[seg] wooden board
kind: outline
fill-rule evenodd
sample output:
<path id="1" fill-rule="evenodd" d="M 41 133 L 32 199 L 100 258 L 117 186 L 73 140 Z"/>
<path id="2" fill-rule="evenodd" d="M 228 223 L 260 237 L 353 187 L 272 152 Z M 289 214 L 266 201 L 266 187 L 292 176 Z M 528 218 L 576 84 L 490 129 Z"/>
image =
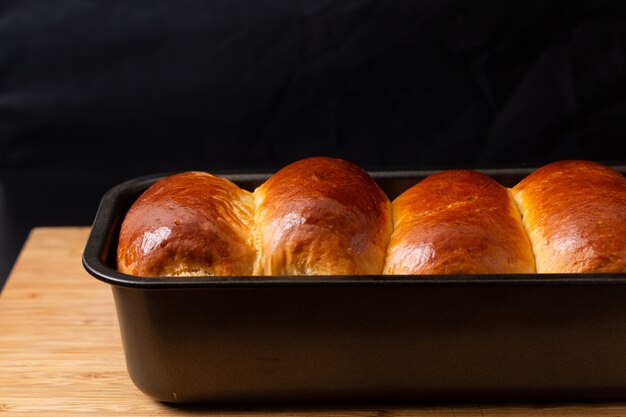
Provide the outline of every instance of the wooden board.
<path id="1" fill-rule="evenodd" d="M 175 407 L 153 401 L 137 390 L 127 375 L 110 287 L 89 276 L 81 265 L 81 256 L 89 228 L 39 228 L 33 230 L 0 297 L 0 416 L 33 416 L 52 415 L 67 416 L 92 415 L 102 416 L 225 415 L 233 417 L 274 415 L 279 416 L 451 416 L 626 416 L 626 404 L 487 405 L 383 406 L 328 406 L 253 408 L 243 405 L 239 407 L 191 406 Z"/>

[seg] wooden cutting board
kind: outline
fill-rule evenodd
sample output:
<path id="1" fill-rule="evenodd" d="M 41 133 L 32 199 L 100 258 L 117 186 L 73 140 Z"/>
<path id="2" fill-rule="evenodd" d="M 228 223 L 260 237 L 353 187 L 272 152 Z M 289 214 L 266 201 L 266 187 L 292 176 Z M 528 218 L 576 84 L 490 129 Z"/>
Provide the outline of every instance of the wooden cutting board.
<path id="1" fill-rule="evenodd" d="M 233 417 L 242 416 L 408 416 L 626 416 L 626 404 L 592 404 L 492 405 L 488 404 L 378 407 L 368 406 L 275 406 L 271 408 L 254 408 L 247 406 L 172 406 L 153 401 L 137 390 L 127 375 L 112 296 L 109 287 L 88 275 L 82 267 L 81 256 L 89 228 L 37 228 L 32 231 L 0 297 L 0 416 L 66 416 L 93 415 L 98 416 L 225 415 Z"/>

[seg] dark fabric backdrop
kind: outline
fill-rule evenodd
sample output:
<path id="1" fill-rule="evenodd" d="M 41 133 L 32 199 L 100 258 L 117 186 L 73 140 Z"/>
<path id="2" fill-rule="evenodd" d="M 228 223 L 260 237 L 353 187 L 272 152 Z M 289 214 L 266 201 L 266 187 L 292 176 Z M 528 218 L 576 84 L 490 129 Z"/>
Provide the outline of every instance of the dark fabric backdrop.
<path id="1" fill-rule="evenodd" d="M 0 7 L 0 283 L 6 275 L 29 228 L 36 225 L 90 224 L 103 191 L 120 181 L 143 174 L 190 169 L 206 170 L 276 168 L 302 157 L 323 154 L 347 158 L 364 167 L 469 167 L 499 164 L 538 164 L 564 158 L 585 158 L 608 162 L 626 162 L 626 1 L 550 1 L 280 0 L 174 1 L 3 0 Z"/>

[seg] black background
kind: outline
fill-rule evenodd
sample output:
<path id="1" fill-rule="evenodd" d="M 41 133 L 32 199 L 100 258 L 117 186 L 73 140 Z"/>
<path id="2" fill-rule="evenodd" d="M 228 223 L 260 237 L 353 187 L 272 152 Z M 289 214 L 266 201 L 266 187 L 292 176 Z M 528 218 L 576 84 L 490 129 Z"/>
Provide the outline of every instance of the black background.
<path id="1" fill-rule="evenodd" d="M 1 1 L 0 7 L 0 286 L 31 227 L 41 225 L 90 225 L 102 194 L 113 185 L 138 175 L 193 169 L 207 170 L 276 168 L 312 154 L 344 157 L 366 168 L 404 167 L 425 168 L 536 165 L 559 159 L 582 158 L 611 163 L 626 163 L 626 1 L 495 1 L 333 0 L 105 1 Z"/>

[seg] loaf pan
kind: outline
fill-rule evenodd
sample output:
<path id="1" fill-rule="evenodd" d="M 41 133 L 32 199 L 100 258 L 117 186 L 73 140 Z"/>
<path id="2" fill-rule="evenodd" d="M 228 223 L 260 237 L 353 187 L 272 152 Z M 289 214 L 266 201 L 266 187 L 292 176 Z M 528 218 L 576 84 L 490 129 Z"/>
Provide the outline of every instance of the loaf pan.
<path id="1" fill-rule="evenodd" d="M 567 274 L 408 276 L 214 277 L 138 278 L 115 271 L 115 256 L 119 229 L 125 213 L 141 192 L 163 176 L 152 176 L 124 182 L 104 195 L 83 255 L 83 265 L 90 274 L 112 286 L 129 376 L 140 390 L 156 400 L 181 403 L 194 402 L 288 401 L 379 402 L 594 400 L 626 399 L 626 274 Z M 435 171 L 387 171 L 370 173 L 391 199 Z M 515 184 L 535 168 L 481 169 L 507 187 Z M 269 177 L 269 173 L 222 175 L 251 191 Z M 626 166 L 614 167 L 624 174 Z"/>

